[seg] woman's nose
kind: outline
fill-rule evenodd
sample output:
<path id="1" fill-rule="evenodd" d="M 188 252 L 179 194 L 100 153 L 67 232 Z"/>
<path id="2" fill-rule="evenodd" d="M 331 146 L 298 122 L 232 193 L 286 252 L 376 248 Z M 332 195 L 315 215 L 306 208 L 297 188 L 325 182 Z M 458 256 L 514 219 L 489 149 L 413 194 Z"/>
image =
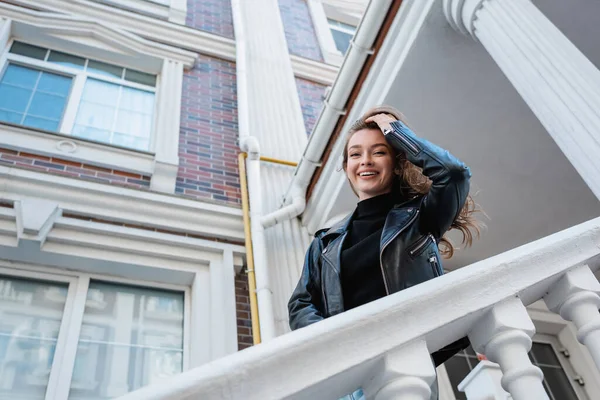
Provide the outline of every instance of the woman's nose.
<path id="1" fill-rule="evenodd" d="M 372 163 L 371 157 L 367 156 L 363 156 L 361 161 L 361 165 L 371 165 Z"/>

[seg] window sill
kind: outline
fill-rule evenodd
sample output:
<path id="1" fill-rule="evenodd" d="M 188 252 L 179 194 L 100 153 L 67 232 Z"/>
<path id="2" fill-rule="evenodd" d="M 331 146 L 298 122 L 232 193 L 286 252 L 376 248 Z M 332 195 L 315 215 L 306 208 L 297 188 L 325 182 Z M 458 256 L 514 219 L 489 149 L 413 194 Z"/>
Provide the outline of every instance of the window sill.
<path id="1" fill-rule="evenodd" d="M 76 162 L 88 163 L 107 168 L 150 176 L 154 174 L 154 163 L 155 157 L 152 153 L 128 149 L 112 145 L 104 144 L 47 131 L 1 122 L 0 127 L 0 135 L 2 139 L 0 146 L 15 150 L 31 152 Z"/>

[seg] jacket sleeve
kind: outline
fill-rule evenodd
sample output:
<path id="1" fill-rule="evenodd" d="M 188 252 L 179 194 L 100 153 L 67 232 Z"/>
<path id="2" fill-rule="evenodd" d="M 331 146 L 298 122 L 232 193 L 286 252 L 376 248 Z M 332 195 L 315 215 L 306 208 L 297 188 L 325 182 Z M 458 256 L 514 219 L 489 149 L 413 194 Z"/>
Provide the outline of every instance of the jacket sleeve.
<path id="1" fill-rule="evenodd" d="M 418 137 L 401 121 L 391 122 L 392 130 L 386 136 L 388 143 L 398 151 L 405 153 L 408 161 L 421 168 L 423 172 L 432 182 L 430 190 L 421 203 L 421 223 L 420 228 L 423 233 L 428 232 L 439 238 L 449 229 L 463 207 L 469 192 L 471 172 L 467 166 L 447 151 L 428 141 Z"/>
<path id="2" fill-rule="evenodd" d="M 324 319 L 323 314 L 323 306 L 321 297 L 320 258 L 322 244 L 319 235 L 317 235 L 307 251 L 301 275 L 298 283 L 288 303 L 289 321 L 291 330 L 295 330 L 317 322 Z"/>

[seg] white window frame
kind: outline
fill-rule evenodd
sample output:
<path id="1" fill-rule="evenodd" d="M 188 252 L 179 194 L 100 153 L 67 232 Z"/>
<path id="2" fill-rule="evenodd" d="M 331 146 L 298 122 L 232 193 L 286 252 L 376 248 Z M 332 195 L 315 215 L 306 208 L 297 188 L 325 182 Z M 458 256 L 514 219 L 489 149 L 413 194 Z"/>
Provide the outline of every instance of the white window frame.
<path id="1" fill-rule="evenodd" d="M 161 19 L 167 20 L 176 24 L 185 25 L 187 10 L 187 0 L 93 0 L 110 6 L 115 6 L 138 13 Z"/>
<path id="2" fill-rule="evenodd" d="M 349 25 L 357 27 L 361 18 L 332 5 L 328 4 L 322 0 L 307 0 L 313 24 L 325 63 L 337 66 L 341 65 L 345 55 L 340 52 L 337 48 L 333 37 L 328 19 L 336 20 Z"/>
<path id="3" fill-rule="evenodd" d="M 185 67 L 192 67 L 197 55 L 186 51 L 147 41 L 134 35 L 100 25 L 82 26 L 81 21 L 60 18 L 55 24 L 69 28 L 67 40 L 64 32 L 56 32 L 57 36 L 53 36 L 57 28 L 52 25 L 53 21 L 48 17 L 43 28 L 35 23 L 0 19 L 0 69 L 10 58 L 17 59 L 7 51 L 14 40 L 130 68 L 151 74 L 157 75 L 154 118 L 151 139 L 151 148 L 148 152 L 133 150 L 73 137 L 59 133 L 53 134 L 35 129 L 0 123 L 0 134 L 3 146 L 16 150 L 23 150 L 78 162 L 94 164 L 107 168 L 151 176 L 150 189 L 160 192 L 174 193 L 179 161 L 178 153 L 183 72 Z M 74 115 L 67 110 L 64 120 L 66 124 Z M 83 90 L 82 84 L 78 85 L 76 79 L 72 91 Z M 89 41 L 89 29 L 96 34 L 93 41 Z M 119 41 L 122 47 L 114 48 L 114 41 Z M 27 57 L 28 64 L 33 64 Z"/>
<path id="4" fill-rule="evenodd" d="M 97 274 L 58 271 L 47 267 L 34 266 L 20 263 L 9 263 L 0 260 L 0 274 L 11 277 L 69 284 L 68 292 L 58 337 L 45 397 L 46 400 L 67 400 L 69 393 L 83 318 L 89 285 L 91 280 L 95 280 L 108 283 L 135 286 L 151 289 L 162 289 L 182 292 L 184 296 L 183 344 L 183 371 L 189 370 L 190 363 L 191 287 L 153 282 L 147 282 Z"/>

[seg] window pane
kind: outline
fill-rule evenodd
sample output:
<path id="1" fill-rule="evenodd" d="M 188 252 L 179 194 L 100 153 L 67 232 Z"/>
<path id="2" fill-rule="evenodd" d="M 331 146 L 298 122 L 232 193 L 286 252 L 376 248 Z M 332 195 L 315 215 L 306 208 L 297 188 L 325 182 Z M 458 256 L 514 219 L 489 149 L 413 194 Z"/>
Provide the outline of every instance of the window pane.
<path id="1" fill-rule="evenodd" d="M 0 121 L 3 121 L 16 124 L 20 124 L 22 119 L 23 119 L 23 114 L 14 112 L 7 111 L 0 109 Z"/>
<path id="2" fill-rule="evenodd" d="M 100 81 L 93 79 L 87 79 L 82 100 L 79 107 L 74 128 L 72 132 L 73 135 L 139 150 L 149 150 L 154 102 L 154 93 L 115 84 Z"/>
<path id="3" fill-rule="evenodd" d="M 538 342 L 532 344 L 531 352 L 535 359 L 536 363 L 541 364 L 551 365 L 560 367 L 560 363 L 551 345 L 544 343 L 536 343 Z"/>
<path id="4" fill-rule="evenodd" d="M 58 129 L 66 104 L 72 78 L 11 64 L 7 68 L 5 73 L 0 83 L 0 112 L 0 120 L 13 123 L 17 123 L 36 128 L 54 131 Z"/>
<path id="5" fill-rule="evenodd" d="M 32 95 L 32 90 L 4 83 L 0 83 L 0 109 L 24 112 L 26 109 Z M 16 121 L 19 123 L 21 121 Z"/>
<path id="6" fill-rule="evenodd" d="M 350 44 L 350 41 L 354 35 L 334 29 L 330 29 L 337 49 L 344 55 L 348 49 Z"/>
<path id="7" fill-rule="evenodd" d="M 47 49 L 40 47 L 15 41 L 11 47 L 10 52 L 14 54 L 17 54 L 37 59 L 44 60 L 45 56 L 47 52 Z"/>
<path id="8" fill-rule="evenodd" d="M 125 75 L 126 80 L 146 85 L 152 86 L 156 86 L 156 76 L 154 75 L 145 73 L 138 71 L 127 69 Z"/>
<path id="9" fill-rule="evenodd" d="M 43 73 L 39 81 L 37 89 L 39 91 L 56 94 L 58 95 L 67 96 L 69 93 L 71 85 L 71 79 L 64 76 L 47 73 Z"/>
<path id="10" fill-rule="evenodd" d="M 28 112 L 29 115 L 33 115 L 50 119 L 58 120 L 62 113 L 64 102 L 65 100 L 63 96 L 45 93 L 37 91 L 33 97 Z"/>
<path id="11" fill-rule="evenodd" d="M 92 282 L 89 288 L 70 392 L 70 399 L 105 399 L 117 397 L 141 387 L 181 373 L 183 352 L 183 293 L 96 282 Z"/>
<path id="12" fill-rule="evenodd" d="M 44 399 L 67 295 L 67 285 L 0 276 L 0 372 L 0 397 L 10 399 Z"/>
<path id="13" fill-rule="evenodd" d="M 5 83 L 9 83 L 21 87 L 30 89 L 34 89 L 41 71 L 34 69 L 25 67 L 13 64 L 10 64 L 7 68 L 3 77 L 2 82 Z"/>
<path id="14" fill-rule="evenodd" d="M 93 60 L 89 60 L 87 70 L 101 75 L 119 78 L 122 78 L 123 68 L 113 65 Z"/>
<path id="15" fill-rule="evenodd" d="M 61 65 L 75 68 L 79 69 L 83 69 L 85 62 L 84 58 L 52 50 L 50 54 L 48 61 Z"/>
<path id="16" fill-rule="evenodd" d="M 544 367 L 540 367 L 544 374 L 544 382 L 549 388 L 555 400 L 576 400 L 578 399 L 565 373 L 562 368 Z"/>

